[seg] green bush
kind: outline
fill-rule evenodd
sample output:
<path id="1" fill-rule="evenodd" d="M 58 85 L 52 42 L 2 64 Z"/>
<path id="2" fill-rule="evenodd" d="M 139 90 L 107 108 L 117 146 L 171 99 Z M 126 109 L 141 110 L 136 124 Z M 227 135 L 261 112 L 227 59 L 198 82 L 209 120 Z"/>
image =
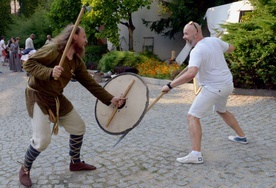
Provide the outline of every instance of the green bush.
<path id="1" fill-rule="evenodd" d="M 236 49 L 233 53 L 227 55 L 226 57 L 229 62 L 229 66 L 233 74 L 235 87 L 243 88 L 262 89 L 276 89 L 276 36 L 276 21 L 274 16 L 276 12 L 276 3 L 272 1 L 268 1 L 272 4 L 262 4 L 256 3 L 256 9 L 251 13 L 249 13 L 242 18 L 242 23 L 230 24 L 223 26 L 227 28 L 228 34 L 224 35 L 223 39 L 234 45 Z"/>
<path id="2" fill-rule="evenodd" d="M 142 62 L 147 58 L 141 55 L 133 53 L 135 52 L 123 51 L 111 51 L 103 56 L 99 62 L 98 67 L 98 69 L 102 72 L 114 71 L 114 68 L 117 66 L 126 66 L 135 67 L 140 63 Z"/>
<path id="3" fill-rule="evenodd" d="M 104 54 L 107 52 L 107 45 L 95 46 L 97 45 L 91 45 L 86 47 L 86 51 L 84 59 L 84 61 L 88 69 L 97 69 L 97 66 L 99 62 L 103 55 Z"/>
<path id="4" fill-rule="evenodd" d="M 161 61 L 161 60 L 157 55 L 150 51 L 143 51 L 145 52 L 141 52 L 138 54 L 146 57 L 150 59 L 155 59 L 153 60 Z"/>

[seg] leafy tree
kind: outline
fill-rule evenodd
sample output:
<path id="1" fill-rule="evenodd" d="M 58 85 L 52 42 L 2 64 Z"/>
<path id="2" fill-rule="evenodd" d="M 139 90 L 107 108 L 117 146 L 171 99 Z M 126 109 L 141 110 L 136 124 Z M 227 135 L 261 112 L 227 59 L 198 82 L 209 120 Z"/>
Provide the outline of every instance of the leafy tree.
<path id="1" fill-rule="evenodd" d="M 97 32 L 96 35 L 99 38 L 108 38 L 114 45 L 118 46 L 119 42 L 119 33 L 118 24 L 123 24 L 128 28 L 129 34 L 129 50 L 133 52 L 133 33 L 135 29 L 132 20 L 132 13 L 137 11 L 140 8 L 145 7 L 149 8 L 151 0 L 124 0 L 120 1 L 108 0 L 82 0 L 83 3 L 89 5 L 93 7 L 91 12 L 87 13 L 84 17 L 85 17 L 84 21 L 89 28 L 95 32 Z M 96 27 L 100 27 L 100 26 L 104 25 L 104 29 L 100 31 L 95 31 Z"/>
<path id="2" fill-rule="evenodd" d="M 227 56 L 227 58 L 234 77 L 235 86 L 244 88 L 271 89 L 276 89 L 276 53 L 275 55 L 276 47 L 276 22 L 275 18 L 276 12 L 276 4 L 275 0 L 251 0 L 255 8 L 254 12 L 248 13 L 242 17 L 242 23 L 228 24 L 223 26 L 228 30 L 228 34 L 224 35 L 223 39 L 228 41 L 236 47 L 235 51 Z"/>
<path id="3" fill-rule="evenodd" d="M 51 34 L 51 27 L 49 21 L 46 16 L 50 6 L 49 6 L 53 0 L 41 0 L 37 1 L 27 0 L 19 0 L 19 3 L 21 6 L 19 10 L 19 14 L 16 14 L 12 15 L 12 21 L 8 24 L 9 29 L 7 33 L 7 39 L 10 39 L 12 37 L 19 37 L 21 38 L 20 43 L 19 42 L 21 48 L 25 48 L 25 39 L 28 38 L 33 32 L 36 36 L 36 37 L 34 41 L 34 45 L 36 49 L 40 48 L 41 46 L 45 44 L 46 36 L 47 34 Z M 8 1 L 12 1 L 14 0 L 10 0 Z M 7 32 L 7 27 L 6 30 Z"/>
<path id="4" fill-rule="evenodd" d="M 48 0 L 19 0 L 20 7 L 19 11 L 19 15 L 23 15 L 28 18 L 32 16 L 36 10 L 38 6 L 42 6 L 47 4 Z"/>
<path id="5" fill-rule="evenodd" d="M 53 34 L 56 35 L 66 26 L 69 24 L 74 24 L 81 9 L 81 5 L 82 6 L 81 0 L 65 0 L 67 1 L 61 0 L 54 0 L 50 8 L 49 14 L 48 16 L 51 22 L 53 30 Z"/>
<path id="6" fill-rule="evenodd" d="M 233 2 L 236 0 L 215 0 L 211 1 L 197 0 L 174 0 L 170 1 L 164 0 L 157 0 L 160 5 L 160 12 L 163 17 L 159 20 L 154 21 L 142 19 L 143 23 L 147 26 L 153 31 L 164 36 L 172 38 L 179 32 L 182 32 L 184 26 L 190 21 L 194 21 L 199 23 L 203 23 L 203 18 L 208 8 L 219 5 Z"/>
<path id="7" fill-rule="evenodd" d="M 1 0 L 0 13 L 0 21 L 1 25 L 0 30 L 0 35 L 4 35 L 4 37 L 7 32 L 5 31 L 8 31 L 9 27 L 9 25 L 11 22 L 12 21 L 11 14 L 10 0 Z"/>
<path id="8" fill-rule="evenodd" d="M 21 38 L 20 43 L 20 47 L 23 48 L 25 47 L 25 39 L 26 39 L 33 33 L 35 34 L 34 45 L 36 49 L 40 48 L 41 46 L 45 44 L 47 34 L 51 34 L 51 27 L 49 27 L 50 24 L 48 19 L 47 18 L 47 10 L 43 7 L 39 6 L 31 17 L 27 18 L 23 16 L 17 17 L 19 16 L 14 15 L 13 18 L 13 24 L 10 25 L 10 30 L 7 35 L 8 38 L 15 37 L 19 37 Z"/>

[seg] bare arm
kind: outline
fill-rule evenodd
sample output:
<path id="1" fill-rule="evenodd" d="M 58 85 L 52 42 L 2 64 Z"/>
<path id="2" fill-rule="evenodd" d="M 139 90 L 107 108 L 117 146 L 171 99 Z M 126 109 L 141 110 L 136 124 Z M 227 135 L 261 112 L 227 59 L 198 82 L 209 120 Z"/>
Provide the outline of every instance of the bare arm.
<path id="1" fill-rule="evenodd" d="M 198 71 L 198 68 L 196 67 L 188 67 L 188 70 L 182 75 L 177 78 L 171 82 L 171 86 L 174 87 L 175 87 L 188 82 L 192 80 L 196 75 Z"/>
<path id="2" fill-rule="evenodd" d="M 233 45 L 229 44 L 229 47 L 227 51 L 226 52 L 226 53 L 230 53 L 234 51 L 235 49 L 235 47 Z"/>
<path id="3" fill-rule="evenodd" d="M 198 71 L 198 68 L 196 67 L 189 67 L 186 72 L 185 72 L 180 76 L 173 80 L 170 84 L 170 85 L 172 88 L 188 82 L 192 80 L 196 75 Z M 171 89 L 166 85 L 164 87 L 163 85 L 162 92 L 167 92 Z"/>

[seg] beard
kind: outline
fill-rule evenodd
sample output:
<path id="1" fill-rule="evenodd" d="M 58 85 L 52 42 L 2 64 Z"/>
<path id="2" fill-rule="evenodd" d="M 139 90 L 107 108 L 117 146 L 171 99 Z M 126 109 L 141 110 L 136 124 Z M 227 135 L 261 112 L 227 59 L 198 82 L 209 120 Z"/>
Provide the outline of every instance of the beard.
<path id="1" fill-rule="evenodd" d="M 80 46 L 76 43 L 74 43 L 73 46 L 74 49 L 76 54 L 78 54 L 81 58 L 84 57 L 85 53 L 85 46 Z"/>
<path id="2" fill-rule="evenodd" d="M 194 47 L 196 44 L 195 40 L 193 39 L 190 40 L 186 39 L 186 43 L 187 43 L 192 47 Z"/>
<path id="3" fill-rule="evenodd" d="M 186 39 L 186 43 L 188 43 L 191 47 L 192 43 L 191 41 Z"/>

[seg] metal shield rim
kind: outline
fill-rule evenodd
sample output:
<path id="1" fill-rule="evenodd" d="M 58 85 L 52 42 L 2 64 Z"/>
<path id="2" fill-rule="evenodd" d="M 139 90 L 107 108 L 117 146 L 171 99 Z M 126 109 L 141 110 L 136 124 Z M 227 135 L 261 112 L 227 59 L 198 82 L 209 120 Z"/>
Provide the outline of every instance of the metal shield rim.
<path id="1" fill-rule="evenodd" d="M 106 82 L 103 86 L 104 89 L 112 80 L 117 78 L 118 77 L 126 75 L 131 75 L 136 77 L 137 78 L 145 85 L 146 89 L 147 100 L 145 106 L 145 108 L 142 113 L 140 117 L 136 123 L 131 127 L 121 132 L 111 132 L 107 130 L 102 127 L 99 121 L 96 113 L 97 111 L 97 105 L 99 101 L 99 99 L 96 99 L 96 101 L 94 111 L 96 121 L 99 127 L 105 132 L 112 135 L 120 135 L 128 133 L 130 131 L 136 127 L 141 121 L 145 115 L 147 111 L 147 109 L 149 105 L 149 91 L 147 86 L 145 82 L 139 75 L 130 72 L 126 72 L 115 76 L 115 77 Z"/>

